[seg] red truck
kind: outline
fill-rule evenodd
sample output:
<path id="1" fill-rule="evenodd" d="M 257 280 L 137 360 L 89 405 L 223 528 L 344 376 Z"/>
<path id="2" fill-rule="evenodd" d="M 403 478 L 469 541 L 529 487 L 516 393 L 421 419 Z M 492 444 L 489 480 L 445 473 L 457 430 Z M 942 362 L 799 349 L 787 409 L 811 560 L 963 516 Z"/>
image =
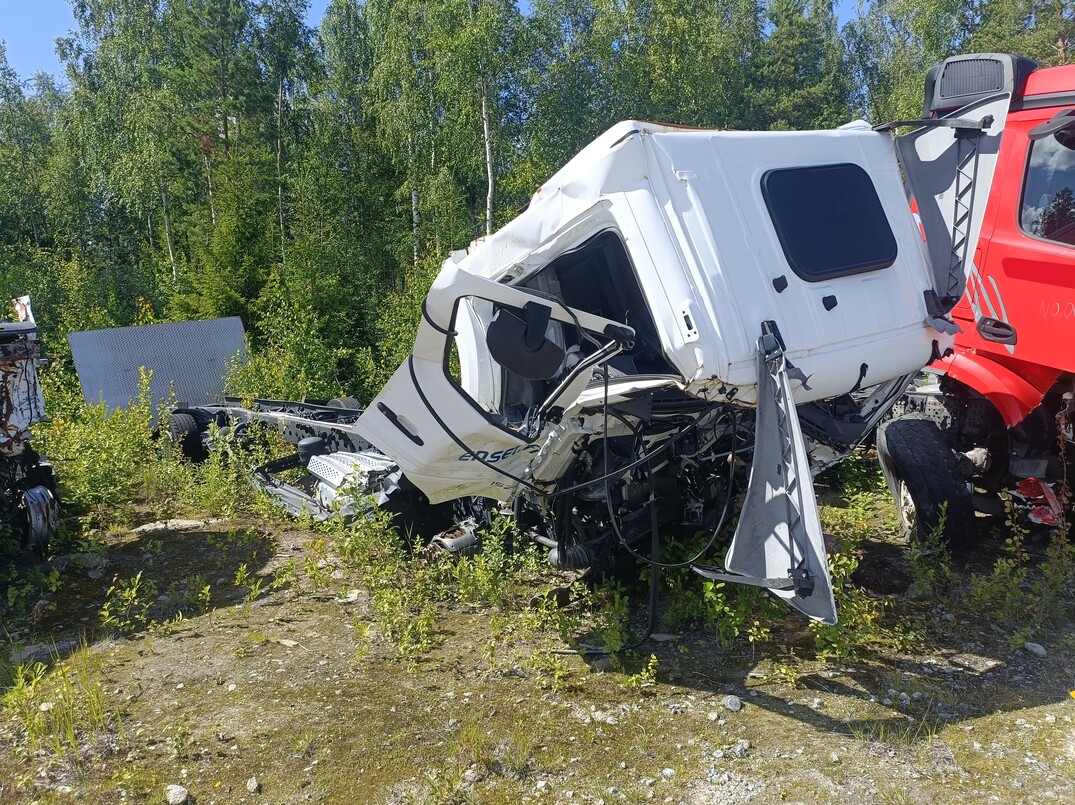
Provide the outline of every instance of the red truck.
<path id="1" fill-rule="evenodd" d="M 967 271 L 966 291 L 948 314 L 959 327 L 954 349 L 929 366 L 929 382 L 907 395 L 903 412 L 878 430 L 877 445 L 882 468 L 897 502 L 904 532 L 922 538 L 943 522 L 945 537 L 955 546 L 971 544 L 982 532 L 975 511 L 996 512 L 1000 507 L 995 493 L 1015 485 L 1032 521 L 1052 526 L 1071 513 L 1064 491 L 1075 448 L 1071 424 L 1075 417 L 1075 65 L 1039 69 L 1031 60 L 1004 54 L 975 54 L 950 58 L 933 68 L 926 79 L 925 116 L 937 116 L 997 91 L 1007 81 L 1012 87 L 1011 103 L 978 245 Z"/>

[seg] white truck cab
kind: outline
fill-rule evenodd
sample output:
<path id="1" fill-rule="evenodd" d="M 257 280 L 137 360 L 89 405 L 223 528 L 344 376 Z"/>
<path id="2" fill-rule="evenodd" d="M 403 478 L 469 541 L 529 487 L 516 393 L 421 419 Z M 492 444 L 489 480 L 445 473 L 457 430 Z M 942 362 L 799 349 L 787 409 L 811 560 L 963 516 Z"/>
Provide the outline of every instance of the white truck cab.
<path id="1" fill-rule="evenodd" d="M 590 144 L 538 189 L 525 210 L 500 230 L 446 259 L 424 302 L 413 352 L 370 404 L 329 424 L 298 409 L 226 410 L 227 418 L 268 418 L 298 438 L 300 460 L 319 480 L 316 496 L 272 480 L 264 485 L 294 510 L 360 512 L 367 494 L 405 517 L 461 501 L 471 524 L 440 540 L 451 549 L 470 541 L 489 500 L 513 510 L 523 532 L 549 548 L 551 563 L 565 568 L 610 568 L 624 553 L 655 563 L 661 540 L 706 531 L 713 545 L 726 525 L 750 463 L 745 499 L 723 569 L 697 565 L 702 576 L 765 587 L 812 618 L 834 623 L 836 617 L 811 475 L 847 454 L 883 416 L 919 368 L 948 351 L 956 328 L 946 314 L 961 292 L 964 266 L 973 250 L 986 198 L 1008 103 L 1004 92 L 898 138 L 858 121 L 833 131 L 745 132 L 702 130 L 633 121 L 620 122 Z"/>

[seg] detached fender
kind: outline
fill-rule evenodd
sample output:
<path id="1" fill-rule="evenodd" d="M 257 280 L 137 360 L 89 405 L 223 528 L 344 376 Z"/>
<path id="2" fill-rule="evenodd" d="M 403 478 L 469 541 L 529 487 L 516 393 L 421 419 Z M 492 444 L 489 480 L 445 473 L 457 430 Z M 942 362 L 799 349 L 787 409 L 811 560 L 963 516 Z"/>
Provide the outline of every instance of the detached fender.
<path id="1" fill-rule="evenodd" d="M 1021 364 L 1015 370 L 979 353 L 958 352 L 931 365 L 934 368 L 985 396 L 1001 414 L 1008 428 L 1014 427 L 1040 404 L 1045 394 L 1052 386 L 1060 375 L 1060 370 L 1031 364 Z"/>

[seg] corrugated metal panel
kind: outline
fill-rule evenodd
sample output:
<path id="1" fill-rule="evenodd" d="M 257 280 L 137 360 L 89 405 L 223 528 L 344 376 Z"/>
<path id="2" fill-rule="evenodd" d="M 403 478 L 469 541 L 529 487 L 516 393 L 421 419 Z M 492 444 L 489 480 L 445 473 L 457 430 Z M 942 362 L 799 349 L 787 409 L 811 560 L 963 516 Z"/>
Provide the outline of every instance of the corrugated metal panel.
<path id="1" fill-rule="evenodd" d="M 168 398 L 173 387 L 175 401 L 196 405 L 218 400 L 223 394 L 224 378 L 231 361 L 238 355 L 243 360 L 246 354 L 245 335 L 241 320 L 237 317 L 137 326 L 71 333 L 68 338 L 86 402 L 93 404 L 103 400 L 110 409 L 127 406 L 139 393 L 140 368 L 153 370 L 150 387 L 155 407 Z"/>

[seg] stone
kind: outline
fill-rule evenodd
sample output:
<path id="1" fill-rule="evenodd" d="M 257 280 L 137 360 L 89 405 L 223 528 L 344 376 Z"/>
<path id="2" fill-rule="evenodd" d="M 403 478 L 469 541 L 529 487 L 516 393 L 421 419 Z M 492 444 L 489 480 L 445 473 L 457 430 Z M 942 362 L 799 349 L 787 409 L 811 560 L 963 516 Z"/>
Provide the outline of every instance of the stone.
<path id="1" fill-rule="evenodd" d="M 203 520 L 195 520 L 173 519 L 148 523 L 132 529 L 131 533 L 138 535 L 160 532 L 171 532 L 197 530 L 223 521 L 219 519 L 212 518 Z"/>
<path id="2" fill-rule="evenodd" d="M 170 784 L 165 786 L 164 790 L 166 801 L 169 805 L 185 805 L 189 800 L 189 793 L 187 789 L 182 786 L 174 784 Z"/>
<path id="3" fill-rule="evenodd" d="M 661 774 L 665 779 L 671 779 L 676 776 L 676 771 L 671 768 L 663 768 Z"/>
<path id="4" fill-rule="evenodd" d="M 256 776 L 252 776 L 247 780 L 246 787 L 249 793 L 254 794 L 259 794 L 261 791 L 261 785 Z"/>
<path id="5" fill-rule="evenodd" d="M 722 699 L 721 704 L 724 708 L 732 712 L 739 712 L 742 708 L 742 701 L 738 696 L 732 695 L 727 695 Z"/>
<path id="6" fill-rule="evenodd" d="M 1047 657 L 1046 649 L 1040 644 L 1028 641 L 1024 645 L 1024 647 L 1029 653 L 1041 658 Z"/>

